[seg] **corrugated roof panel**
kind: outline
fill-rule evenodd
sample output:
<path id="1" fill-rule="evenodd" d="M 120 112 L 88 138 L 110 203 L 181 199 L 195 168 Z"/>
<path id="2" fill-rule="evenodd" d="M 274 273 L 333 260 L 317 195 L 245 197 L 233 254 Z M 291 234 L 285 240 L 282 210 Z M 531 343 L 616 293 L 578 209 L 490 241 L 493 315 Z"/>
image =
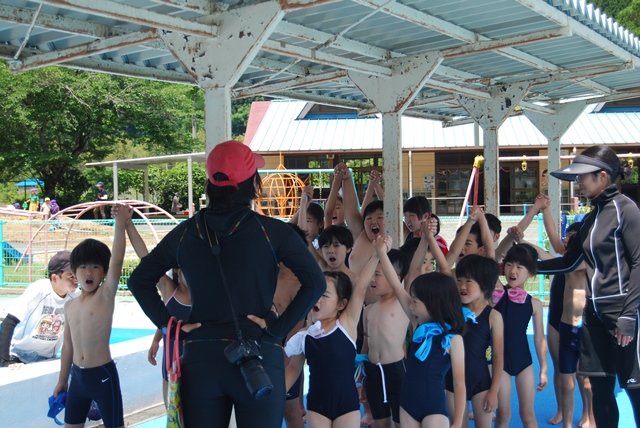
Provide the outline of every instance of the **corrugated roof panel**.
<path id="1" fill-rule="evenodd" d="M 236 84 L 236 90 L 243 86 L 278 82 L 282 79 L 350 68 L 354 61 L 360 62 L 358 69 L 381 64 L 391 67 L 384 50 L 394 51 L 390 58 L 400 54 L 421 55 L 429 51 L 473 43 L 477 36 L 498 39 L 556 28 L 568 21 L 576 30 L 572 36 L 508 48 L 509 53 L 493 52 L 477 53 L 443 61 L 445 65 L 466 73 L 495 80 L 504 77 L 514 80 L 530 76 L 533 69 L 530 63 L 539 64 L 538 71 L 558 66 L 571 68 L 601 64 L 617 64 L 630 60 L 640 65 L 640 40 L 581 0 L 426 0 L 364 1 L 342 0 L 316 4 L 312 2 L 285 13 L 285 22 L 304 26 L 300 35 L 289 35 L 283 24 L 280 32 L 276 28 L 269 38 L 272 45 L 281 41 L 292 47 L 303 47 L 308 51 L 299 56 L 294 52 L 274 54 L 265 49 L 261 50 Z M 141 0 L 113 0 L 123 5 L 123 13 L 131 11 L 131 17 L 115 14 L 116 18 L 105 18 L 109 13 L 100 11 L 100 2 L 76 4 L 72 10 L 65 7 L 65 2 L 44 4 L 27 49 L 21 54 L 26 58 L 35 54 L 84 45 L 93 40 L 106 40 L 109 36 L 150 28 L 163 29 L 164 20 L 150 15 L 165 15 L 167 19 L 180 18 L 191 22 L 181 24 L 194 27 L 194 21 L 207 22 L 206 2 Z M 189 77 L 160 39 L 151 43 L 144 43 L 69 61 L 66 65 L 149 77 L 188 81 Z M 526 101 L 541 100 L 556 102 L 576 97 L 624 93 L 627 89 L 640 90 L 640 68 L 590 79 L 608 88 L 603 89 L 581 78 L 577 83 L 568 82 L 534 87 Z M 0 19 L 0 54 L 5 58 L 12 58 L 25 35 L 30 22 L 29 14 L 34 14 L 39 2 L 22 0 L 0 0 L 0 5 L 8 16 Z M 334 98 L 326 103 L 367 103 L 366 96 L 351 84 L 319 83 L 283 92 L 311 98 L 321 96 Z M 438 104 L 413 109 L 432 115 L 468 115 L 457 105 Z M 488 81 L 477 81 L 472 84 L 454 70 L 448 77 L 440 73 L 436 78 L 460 85 L 479 85 L 486 92 Z M 243 9 L 248 2 L 221 0 L 219 10 Z M 426 89 L 421 94 L 441 95 L 443 91 Z M 160 75 L 157 70 L 176 70 L 175 74 Z M 341 45 L 331 44 L 334 35 L 341 39 Z M 376 54 L 367 55 L 367 44 L 372 47 Z M 445 25 L 432 25 L 434 20 L 444 21 Z M 135 20 L 147 14 L 149 20 Z M 23 9 L 11 14 L 12 7 Z M 358 43 L 343 42 L 346 37 Z M 613 43 L 599 46 L 606 39 Z"/>
<path id="2" fill-rule="evenodd" d="M 312 152 L 365 151 L 381 150 L 382 144 L 381 118 L 336 119 L 328 120 L 294 120 L 305 105 L 305 102 L 272 102 L 251 143 L 253 149 L 262 153 L 307 151 Z M 625 144 L 640 144 L 640 113 L 585 113 L 578 118 L 574 124 L 561 139 L 562 145 Z M 474 146 L 473 124 L 468 124 L 443 128 L 441 122 L 409 117 L 402 117 L 403 149 L 465 148 Z M 501 147 L 546 146 L 547 140 L 524 115 L 509 117 L 500 128 L 498 137 Z M 480 136 L 482 142 L 482 130 Z"/>

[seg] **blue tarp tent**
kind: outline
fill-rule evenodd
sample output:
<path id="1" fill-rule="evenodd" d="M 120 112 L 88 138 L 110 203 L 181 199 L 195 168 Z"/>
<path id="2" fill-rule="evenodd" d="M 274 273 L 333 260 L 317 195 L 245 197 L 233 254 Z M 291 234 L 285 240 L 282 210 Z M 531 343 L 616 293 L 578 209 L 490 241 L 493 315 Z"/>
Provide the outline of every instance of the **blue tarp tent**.
<path id="1" fill-rule="evenodd" d="M 24 198 L 26 201 L 26 189 L 28 188 L 39 187 L 43 187 L 44 185 L 44 181 L 39 179 L 31 178 L 30 179 L 26 179 L 18 182 L 16 182 L 16 186 L 20 188 L 23 188 L 24 192 Z"/>

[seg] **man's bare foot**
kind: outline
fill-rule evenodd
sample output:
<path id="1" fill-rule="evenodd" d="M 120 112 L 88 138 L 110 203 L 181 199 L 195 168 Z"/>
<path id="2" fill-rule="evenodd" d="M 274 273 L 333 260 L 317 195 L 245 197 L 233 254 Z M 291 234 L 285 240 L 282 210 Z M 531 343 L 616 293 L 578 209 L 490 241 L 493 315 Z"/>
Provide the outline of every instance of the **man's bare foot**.
<path id="1" fill-rule="evenodd" d="M 551 425 L 556 425 L 561 423 L 563 419 L 562 418 L 562 414 L 560 413 L 556 413 L 556 415 L 555 415 L 546 422 Z"/>

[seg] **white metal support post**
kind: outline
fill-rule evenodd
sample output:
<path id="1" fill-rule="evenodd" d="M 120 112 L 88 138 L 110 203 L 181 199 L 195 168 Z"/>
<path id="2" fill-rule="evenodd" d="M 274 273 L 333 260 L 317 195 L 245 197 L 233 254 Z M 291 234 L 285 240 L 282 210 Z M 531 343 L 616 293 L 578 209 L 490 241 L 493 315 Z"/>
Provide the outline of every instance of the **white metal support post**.
<path id="1" fill-rule="evenodd" d="M 494 86 L 489 88 L 491 99 L 487 100 L 471 98 L 457 94 L 455 96 L 459 103 L 469 114 L 472 118 L 483 130 L 484 154 L 484 201 L 485 211 L 499 216 L 499 177 L 498 158 L 499 154 L 498 141 L 498 131 L 499 127 L 521 101 L 529 89 L 529 84 L 523 83 L 514 84 Z"/>
<path id="2" fill-rule="evenodd" d="M 231 138 L 231 110 L 230 91 L 245 70 L 258 53 L 261 47 L 282 19 L 285 13 L 277 1 L 269 1 L 263 3 L 255 4 L 212 15 L 212 21 L 217 24 L 218 31 L 216 37 L 208 37 L 182 34 L 177 32 L 160 31 L 159 35 L 169 49 L 201 88 L 205 89 L 205 118 L 206 145 L 205 149 L 207 153 L 217 144 Z"/>
<path id="3" fill-rule="evenodd" d="M 384 208 L 386 233 L 392 237 L 396 245 L 402 241 L 402 158 L 401 115 L 442 61 L 442 57 L 438 53 L 418 56 L 400 58 L 392 61 L 392 77 L 386 77 L 367 75 L 356 72 L 349 71 L 348 75 L 354 83 L 382 114 L 383 152 L 385 187 Z"/>
<path id="4" fill-rule="evenodd" d="M 586 105 L 585 101 L 579 101 L 570 103 L 554 105 L 555 115 L 547 115 L 530 111 L 525 111 L 525 115 L 534 125 L 548 140 L 548 170 L 549 172 L 560 168 L 560 139 L 585 109 Z M 553 178 L 548 175 L 548 194 L 551 200 L 551 212 L 556 225 L 559 227 L 560 221 L 560 215 L 561 185 L 560 180 Z"/>
<path id="5" fill-rule="evenodd" d="M 113 184 L 113 200 L 118 202 L 119 194 L 118 171 L 118 166 L 117 162 L 114 162 L 112 170 Z"/>

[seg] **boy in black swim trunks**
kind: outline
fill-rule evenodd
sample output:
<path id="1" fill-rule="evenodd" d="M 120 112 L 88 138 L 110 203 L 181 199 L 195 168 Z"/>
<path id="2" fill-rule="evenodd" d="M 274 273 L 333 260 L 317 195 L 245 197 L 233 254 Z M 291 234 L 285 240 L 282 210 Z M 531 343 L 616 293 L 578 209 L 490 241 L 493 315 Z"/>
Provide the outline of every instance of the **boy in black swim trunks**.
<path id="1" fill-rule="evenodd" d="M 112 251 L 103 243 L 94 239 L 86 239 L 74 248 L 70 258 L 71 268 L 77 279 L 81 293 L 79 298 L 70 301 L 65 305 L 66 323 L 59 378 L 53 392 L 55 398 L 61 391 L 67 391 L 65 418 L 65 427 L 83 427 L 93 400 L 97 402 L 105 427 L 123 427 L 123 405 L 118 374 L 110 353 L 109 344 L 116 293 L 121 275 L 126 245 L 125 228 L 131 217 L 131 210 L 128 206 L 118 204 L 112 210 L 115 223 Z"/>
<path id="2" fill-rule="evenodd" d="M 380 260 L 369 288 L 377 298 L 376 302 L 366 307 L 364 313 L 364 328 L 365 344 L 362 351 L 367 353 L 368 360 L 365 364 L 365 390 L 376 428 L 394 426 L 399 427 L 400 421 L 399 407 L 401 385 L 406 371 L 404 345 L 406 332 L 409 326 L 409 320 L 404 312 L 391 283 L 400 284 L 408 271 L 408 261 L 405 254 L 396 249 L 388 250 L 383 240 L 376 240 L 376 252 Z"/>

